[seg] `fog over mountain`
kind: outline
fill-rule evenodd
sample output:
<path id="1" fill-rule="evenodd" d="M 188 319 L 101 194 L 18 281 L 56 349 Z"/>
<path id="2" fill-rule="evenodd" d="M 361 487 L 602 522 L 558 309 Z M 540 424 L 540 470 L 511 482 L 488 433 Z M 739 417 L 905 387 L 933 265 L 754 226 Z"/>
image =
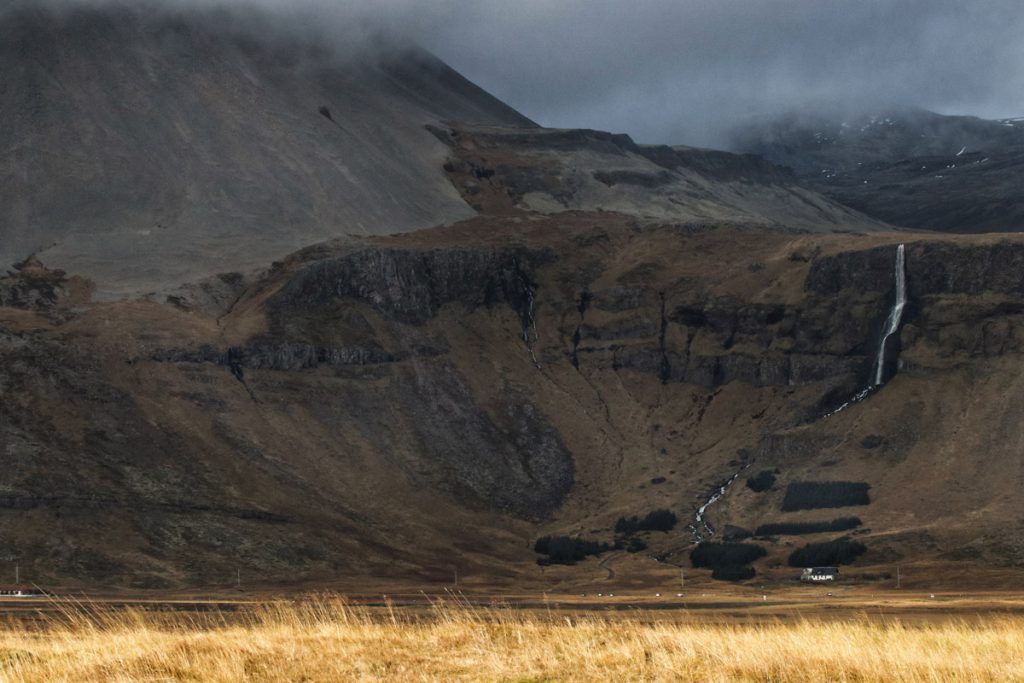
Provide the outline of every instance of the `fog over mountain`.
<path id="1" fill-rule="evenodd" d="M 1018 589 L 1024 554 L 1020 491 L 1024 482 L 1024 234 L 1020 177 L 1024 162 L 1024 120 L 984 120 L 887 105 L 888 99 L 994 115 L 1016 109 L 1015 9 L 964 10 L 945 3 L 828 3 L 837 18 L 803 2 L 637 3 L 627 11 L 605 3 L 546 5 L 359 3 L 72 2 L 16 0 L 0 20 L 0 394 L 0 569 L 14 565 L 35 584 L 75 589 L 224 591 L 250 575 L 269 591 L 288 586 L 372 595 L 424 594 L 453 582 L 496 595 L 666 590 L 686 571 L 686 586 L 755 578 L 758 589 L 792 588 L 799 566 L 843 564 L 844 579 L 888 588 L 895 562 L 919 590 Z M 747 539 L 748 566 L 707 567 L 689 552 L 707 539 Z M 749 116 L 744 154 L 631 139 L 711 143 Z M 810 101 L 835 109 L 885 107 L 887 115 L 845 120 L 820 116 Z"/>
<path id="2" fill-rule="evenodd" d="M 972 3 L 914 0 L 823 3 L 810 0 L 784 0 L 780 2 L 643 2 L 626 4 L 602 0 L 564 3 L 526 2 L 529 11 L 498 10 L 502 3 L 488 2 L 462 22 L 462 29 L 429 45 L 467 76 L 547 126 L 584 126 L 625 131 L 642 141 L 721 145 L 725 128 L 746 119 L 821 104 L 859 109 L 909 103 L 947 113 L 969 113 L 993 117 L 1024 115 L 1024 48 L 1018 38 L 1024 30 L 1024 5 L 1010 0 L 984 0 Z"/>
<path id="3" fill-rule="evenodd" d="M 267 263 L 309 244 L 346 234 L 383 234 L 422 228 L 474 215 L 442 171 L 447 148 L 424 126 L 450 120 L 484 124 L 533 125 L 528 121 L 424 51 L 396 44 L 379 54 L 339 55 L 288 39 L 299 24 L 285 24 L 276 41 L 251 33 L 277 30 L 267 17 L 212 14 L 151 17 L 127 7 L 81 8 L 62 14 L 37 7 L 0 16 L 0 60 L 6 77 L 0 87 L 0 204 L 7 211 L 0 223 L 0 264 L 11 264 L 35 253 L 53 265 L 122 288 L 149 287 Z"/>
<path id="4" fill-rule="evenodd" d="M 629 133 L 642 142 L 724 145 L 727 129 L 742 121 L 815 105 L 861 110 L 903 104 L 949 113 L 974 114 L 990 118 L 1024 115 L 1024 5 L 1014 0 L 981 0 L 969 3 L 946 0 L 870 0 L 863 2 L 820 3 L 813 0 L 784 0 L 768 3 L 652 0 L 626 4 L 604 0 L 552 2 L 529 0 L 518 2 L 443 0 L 427 3 L 406 0 L 330 2 L 326 0 L 151 0 L 152 6 L 201 8 L 258 5 L 288 16 L 274 26 L 322 32 L 337 46 L 350 45 L 385 31 L 413 37 L 479 85 L 545 126 L 588 127 Z"/>

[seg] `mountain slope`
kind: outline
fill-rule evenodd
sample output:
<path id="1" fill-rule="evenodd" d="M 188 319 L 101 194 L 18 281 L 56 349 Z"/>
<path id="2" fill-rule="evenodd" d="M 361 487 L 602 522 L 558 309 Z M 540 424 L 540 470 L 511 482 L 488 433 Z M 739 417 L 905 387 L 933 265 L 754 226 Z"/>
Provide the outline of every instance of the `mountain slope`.
<path id="1" fill-rule="evenodd" d="M 1011 584 L 1020 563 L 1020 364 L 1024 334 L 1024 251 L 1020 237 L 899 232 L 800 185 L 796 174 L 758 157 L 687 148 L 643 146 L 609 132 L 540 129 L 418 51 L 390 51 L 388 59 L 339 61 L 319 47 L 263 41 L 190 20 L 148 19 L 134 12 L 5 14 L 0 50 L 11 67 L 0 104 L 14 131 L 3 129 L 2 246 L 13 267 L 0 281 L 0 553 L 40 584 L 126 588 L 223 588 L 238 575 L 270 587 L 304 585 L 380 593 L 446 583 L 455 575 L 484 589 L 673 585 L 697 536 L 741 534 L 763 524 L 830 521 L 833 510 L 784 510 L 789 486 L 802 482 L 847 481 L 871 494 L 834 514 L 860 518 L 856 528 L 810 536 L 819 541 L 855 534 L 868 551 L 845 575 L 876 582 L 895 563 L 967 573 L 977 585 Z M 543 534 L 568 535 L 613 543 L 618 517 L 641 517 L 663 507 L 683 522 L 575 567 L 540 567 L 533 543 Z M 873 370 L 893 303 L 900 243 L 905 244 L 906 308 L 885 349 L 884 386 L 873 386 Z M 786 556 L 806 539 L 782 533 L 767 538 L 758 581 L 789 583 Z M 757 494 L 741 482 L 764 469 L 776 482 Z M 729 482 L 735 484 L 696 520 L 696 512 Z"/>
<path id="2" fill-rule="evenodd" d="M 240 29 L 218 18 L 108 8 L 71 10 L 21 9 L 0 14 L 0 62 L 6 75 L 0 88 L 0 201 L 5 219 L 0 228 L 0 263 L 13 264 L 30 256 L 91 281 L 101 297 L 161 293 L 214 274 L 258 269 L 305 245 L 344 235 L 379 235 L 420 229 L 473 216 L 464 187 L 454 188 L 443 168 L 447 157 L 487 153 L 519 175 L 483 179 L 512 184 L 497 191 L 519 197 L 521 210 L 602 209 L 673 220 L 727 220 L 818 230 L 880 228 L 877 222 L 797 186 L 794 178 L 755 159 L 716 152 L 636 146 L 627 137 L 589 131 L 544 131 L 418 48 L 391 44 L 339 53 L 305 39 L 272 38 L 268 27 Z M 457 145 L 446 131 L 453 127 L 464 135 Z"/>
<path id="3" fill-rule="evenodd" d="M 795 169 L 802 183 L 836 200 L 890 224 L 950 232 L 1021 231 L 1024 227 L 1024 193 L 1019 179 L 1024 171 L 1024 121 L 1017 119 L 992 121 L 962 116 L 945 116 L 921 110 L 905 109 L 879 115 L 850 118 L 796 114 L 736 131 L 733 147 Z"/>
<path id="4" fill-rule="evenodd" d="M 98 281 L 103 289 L 126 292 L 149 291 L 215 273 L 262 266 L 302 246 L 341 234 L 387 234 L 472 216 L 440 169 L 446 150 L 423 126 L 450 120 L 530 126 L 531 122 L 474 86 L 431 55 L 412 49 L 385 56 L 360 52 L 340 58 L 323 48 L 280 39 L 273 42 L 196 18 L 108 8 L 68 10 L 23 9 L 0 15 L 0 61 L 5 75 L 0 87 L 0 200 L 5 217 L 0 238 L 0 262 L 10 264 L 35 253 L 51 265 Z"/>
<path id="5" fill-rule="evenodd" d="M 615 519 L 668 507 L 685 522 L 668 534 L 648 534 L 648 549 L 613 561 L 622 585 L 670 580 L 689 548 L 694 537 L 684 524 L 710 493 L 735 474 L 778 469 L 776 487 L 758 495 L 739 484 L 706 514 L 715 529 L 856 515 L 868 554 L 845 573 L 868 580 L 890 570 L 894 558 L 909 567 L 969 567 L 976 585 L 993 585 L 1020 560 L 1018 508 L 1023 435 L 1018 427 L 1024 250 L 1019 239 L 906 235 L 792 234 L 769 228 L 638 224 L 635 218 L 611 213 L 568 212 L 552 216 L 480 217 L 445 228 L 306 249 L 281 263 L 220 314 L 152 302 L 64 303 L 0 308 L 0 430 L 7 459 L 0 483 L 2 551 L 43 583 L 164 587 L 226 584 L 237 566 L 270 585 L 306 581 L 338 586 L 411 585 L 448 581 L 454 566 L 469 585 L 573 585 L 605 574 L 595 566 L 541 570 L 531 542 L 546 532 L 612 541 Z M 882 388 L 835 415 L 827 415 L 866 386 L 889 308 L 896 241 L 907 242 L 908 305 Z M 870 484 L 870 506 L 785 513 L 780 503 L 790 482 L 844 480 Z M 784 558 L 807 538 L 784 536 L 768 541 L 759 581 L 792 580 Z M 46 272 L 27 267 L 21 277 L 42 287 Z"/>
<path id="6" fill-rule="evenodd" d="M 478 210 L 490 213 L 517 210 L 553 214 L 567 210 L 614 211 L 649 220 L 744 223 L 817 232 L 885 229 L 885 225 L 800 186 L 793 173 L 754 156 L 682 147 L 636 145 L 628 136 L 590 130 L 514 129 L 478 126 L 462 126 L 434 131 L 453 151 L 446 168 L 468 203 Z"/>

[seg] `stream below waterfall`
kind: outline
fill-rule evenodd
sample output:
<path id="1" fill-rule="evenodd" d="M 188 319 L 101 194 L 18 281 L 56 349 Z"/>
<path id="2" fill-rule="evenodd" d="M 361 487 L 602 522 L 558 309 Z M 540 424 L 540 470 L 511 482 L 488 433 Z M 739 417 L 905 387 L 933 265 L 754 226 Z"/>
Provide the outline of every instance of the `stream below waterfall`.
<path id="1" fill-rule="evenodd" d="M 906 282 L 905 245 L 901 243 L 896 248 L 894 271 L 894 297 L 893 304 L 888 313 L 872 366 L 871 376 L 867 385 L 838 407 L 823 416 L 822 419 L 830 417 L 867 398 L 885 383 L 886 344 L 891 337 L 898 332 L 906 304 Z M 703 542 L 715 534 L 715 530 L 707 519 L 707 509 L 722 499 L 740 476 L 752 463 L 748 463 L 735 473 L 724 483 L 715 488 L 702 505 L 695 511 L 693 519 L 688 525 L 696 543 Z"/>
<path id="2" fill-rule="evenodd" d="M 688 526 L 693 535 L 695 542 L 700 543 L 715 534 L 715 530 L 707 520 L 707 511 L 709 507 L 723 498 L 729 489 L 750 465 L 749 462 L 726 481 L 715 489 L 703 504 L 694 512 L 694 519 Z"/>

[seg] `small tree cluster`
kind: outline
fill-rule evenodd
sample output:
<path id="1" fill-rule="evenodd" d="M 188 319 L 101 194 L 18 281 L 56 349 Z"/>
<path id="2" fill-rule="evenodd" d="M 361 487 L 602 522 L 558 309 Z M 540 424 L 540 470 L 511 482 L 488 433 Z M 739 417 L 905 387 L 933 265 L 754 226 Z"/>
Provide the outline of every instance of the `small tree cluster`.
<path id="1" fill-rule="evenodd" d="M 868 493 L 870 485 L 863 482 L 835 481 L 823 481 L 821 482 L 793 482 L 787 486 L 782 506 L 782 510 L 786 512 L 808 509 L 831 508 L 851 506 L 867 505 L 871 502 Z"/>
<path id="2" fill-rule="evenodd" d="M 635 553 L 640 552 L 648 548 L 648 544 L 643 540 L 639 538 L 634 537 L 627 540 L 625 546 L 625 550 L 630 553 Z"/>
<path id="3" fill-rule="evenodd" d="M 756 574 L 756 570 L 752 566 L 746 565 L 727 565 L 713 568 L 712 573 L 712 578 L 717 580 L 732 581 L 740 581 L 752 579 Z"/>
<path id="4" fill-rule="evenodd" d="M 764 547 L 755 544 L 737 543 L 721 543 L 705 542 L 699 544 L 690 554 L 691 563 L 696 567 L 713 568 L 717 567 L 746 565 L 766 555 L 766 551 Z"/>
<path id="5" fill-rule="evenodd" d="M 867 550 L 866 546 L 860 542 L 844 539 L 827 542 L 808 544 L 796 550 L 789 556 L 788 565 L 795 567 L 836 566 L 852 562 Z"/>
<path id="6" fill-rule="evenodd" d="M 566 565 L 572 565 L 588 556 L 600 554 L 607 551 L 612 547 L 608 544 L 586 539 L 564 536 L 547 536 L 537 539 L 534 545 L 534 552 L 548 557 L 538 558 L 537 563 L 541 565 L 561 564 Z"/>
<path id="7" fill-rule="evenodd" d="M 651 512 L 642 518 L 636 516 L 628 517 L 620 517 L 615 524 L 615 533 L 619 535 L 628 535 L 642 531 L 669 531 L 674 528 L 678 520 L 677 516 L 668 509 L 659 509 Z"/>
<path id="8" fill-rule="evenodd" d="M 768 490 L 776 483 L 776 473 L 770 470 L 763 470 L 756 475 L 747 479 L 746 483 L 747 487 L 754 491 L 760 493 Z"/>

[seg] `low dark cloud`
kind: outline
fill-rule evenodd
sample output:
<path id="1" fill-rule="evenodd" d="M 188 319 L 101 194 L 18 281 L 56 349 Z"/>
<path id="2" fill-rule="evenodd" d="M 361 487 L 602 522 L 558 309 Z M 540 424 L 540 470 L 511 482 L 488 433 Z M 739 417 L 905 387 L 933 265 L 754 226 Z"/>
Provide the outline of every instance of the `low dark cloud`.
<path id="1" fill-rule="evenodd" d="M 970 113 L 991 117 L 1024 115 L 1024 4 L 1018 0 L 635 0 L 572 0 L 555 3 L 536 0 L 514 3 L 484 0 L 443 31 L 422 40 L 474 80 L 545 125 L 593 127 L 631 133 L 641 141 L 722 145 L 726 129 L 743 120 L 800 108 L 827 106 L 854 110 L 899 105 L 914 105 L 950 113 Z"/>
<path id="2" fill-rule="evenodd" d="M 638 141 L 722 145 L 729 128 L 748 119 L 799 109 L 826 107 L 852 111 L 904 105 L 993 117 L 1024 115 L 1024 4 L 1019 0 L 585 0 L 291 0 L 233 0 L 232 7 L 256 5 L 276 11 L 285 25 L 301 26 L 338 42 L 352 41 L 376 28 L 413 37 L 474 81 L 546 126 L 589 127 L 631 133 Z M 204 8 L 225 3 L 220 0 L 151 0 L 151 5 Z"/>

